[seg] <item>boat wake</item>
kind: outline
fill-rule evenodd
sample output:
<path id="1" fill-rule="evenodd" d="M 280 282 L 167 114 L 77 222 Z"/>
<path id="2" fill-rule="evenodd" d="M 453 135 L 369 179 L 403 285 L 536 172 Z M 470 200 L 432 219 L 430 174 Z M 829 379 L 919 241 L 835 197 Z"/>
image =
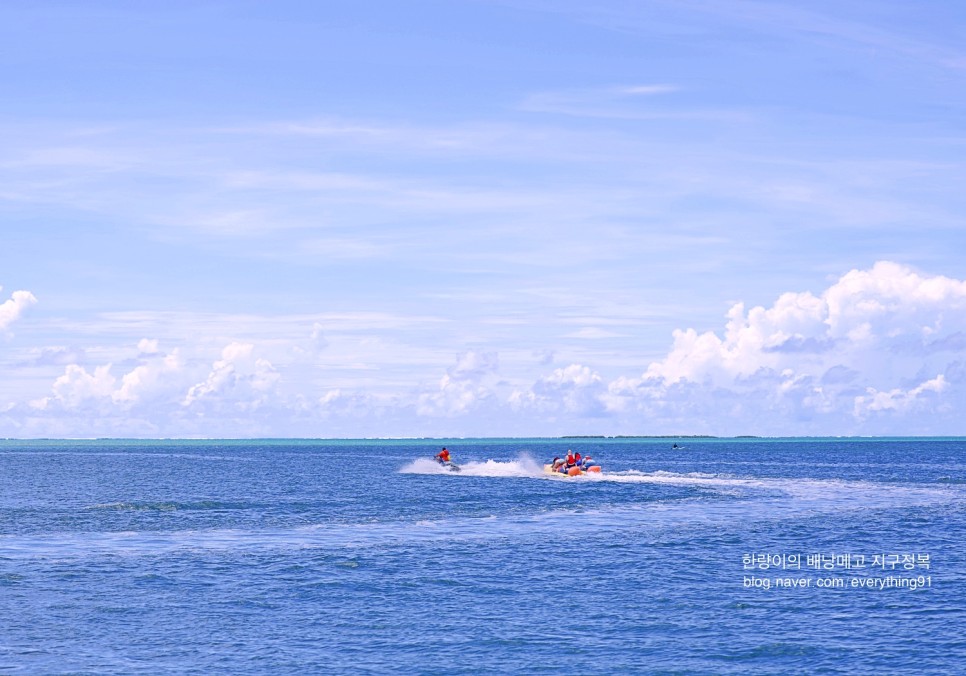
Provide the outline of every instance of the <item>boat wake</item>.
<path id="1" fill-rule="evenodd" d="M 948 483 L 944 486 L 892 486 L 871 482 L 801 478 L 754 478 L 702 473 L 675 473 L 661 470 L 650 472 L 636 470 L 608 471 L 589 473 L 573 477 L 545 472 L 542 464 L 526 453 L 521 453 L 516 459 L 505 461 L 491 459 L 459 463 L 460 471 L 455 473 L 431 459 L 421 458 L 411 462 L 398 471 L 404 474 L 435 474 L 461 477 L 528 478 L 553 481 L 661 485 L 707 489 L 712 492 L 733 495 L 780 496 L 800 503 L 831 499 L 840 504 L 856 503 L 866 506 L 890 506 L 900 493 L 908 504 L 931 504 L 937 496 L 949 496 Z"/>
<path id="2" fill-rule="evenodd" d="M 542 465 L 526 454 L 521 454 L 517 459 L 508 461 L 500 461 L 496 460 L 457 462 L 460 472 L 454 472 L 434 460 L 426 458 L 420 458 L 408 464 L 399 470 L 400 473 L 411 474 L 441 474 L 457 476 L 490 477 L 519 477 L 542 478 L 547 476 L 543 471 Z"/>
<path id="3" fill-rule="evenodd" d="M 700 473 L 677 473 L 659 470 L 652 472 L 631 470 L 591 473 L 573 477 L 545 472 L 542 465 L 524 452 L 517 459 L 508 461 L 488 460 L 480 462 L 472 461 L 460 465 L 460 472 L 452 472 L 430 459 L 418 459 L 399 469 L 400 473 L 419 474 L 443 474 L 455 477 L 531 478 L 540 480 L 585 483 L 637 484 L 698 489 L 705 495 L 767 502 L 776 512 L 826 508 L 847 509 L 889 508 L 900 504 L 906 506 L 925 506 L 966 497 L 966 492 L 954 490 L 959 486 L 939 485 L 891 485 L 871 482 L 830 479 L 765 477 L 758 478 Z"/>

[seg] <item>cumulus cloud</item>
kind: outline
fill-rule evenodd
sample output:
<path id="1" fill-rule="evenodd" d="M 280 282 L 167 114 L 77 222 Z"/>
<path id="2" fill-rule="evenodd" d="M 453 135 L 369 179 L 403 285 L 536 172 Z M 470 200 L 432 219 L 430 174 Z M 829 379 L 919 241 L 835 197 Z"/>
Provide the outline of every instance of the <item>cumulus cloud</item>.
<path id="1" fill-rule="evenodd" d="M 51 348 L 27 353 L 30 363 L 62 368 L 48 395 L 20 408 L 8 405 L 6 417 L 34 414 L 52 421 L 124 419 L 164 433 L 216 434 L 359 434 L 488 433 L 579 433 L 838 434 L 959 434 L 966 409 L 966 281 L 923 274 L 903 265 L 883 262 L 832 279 L 824 290 L 778 293 L 772 303 L 757 307 L 734 304 L 717 331 L 677 330 L 665 355 L 631 375 L 612 365 L 609 374 L 587 358 L 562 367 L 550 349 L 518 353 L 508 376 L 501 375 L 501 355 L 485 350 L 465 350 L 426 388 L 406 392 L 376 383 L 356 390 L 343 375 L 328 382 L 285 380 L 301 387 L 282 396 L 282 373 L 249 342 L 233 342 L 202 358 L 183 358 L 177 350 L 166 354 L 156 339 L 141 339 L 135 357 L 91 367 L 79 349 Z M 282 368 L 298 367 L 300 355 L 327 350 L 321 324 L 311 327 L 312 350 L 307 350 L 308 326 L 300 340 L 277 350 L 296 359 Z M 531 375 L 522 375 L 521 367 L 539 369 Z"/>
<path id="2" fill-rule="evenodd" d="M 153 341 L 153 351 L 147 353 L 141 344 L 142 354 L 160 357 L 155 359 L 151 359 L 139 365 L 122 377 L 121 386 L 111 394 L 112 400 L 116 403 L 129 406 L 139 403 L 160 393 L 168 391 L 178 383 L 174 376 L 183 371 L 183 363 L 177 351 L 167 355 L 158 354 L 157 341 Z"/>
<path id="3" fill-rule="evenodd" d="M 756 307 L 746 312 L 743 304 L 736 304 L 728 313 L 723 336 L 711 331 L 699 334 L 692 329 L 675 331 L 673 346 L 666 358 L 649 366 L 644 378 L 667 382 L 683 380 L 721 384 L 767 369 L 780 371 L 787 368 L 816 375 L 838 366 L 864 365 L 867 369 L 888 354 L 904 352 L 917 357 L 960 346 L 958 337 L 966 328 L 966 282 L 943 277 L 923 277 L 905 266 L 881 261 L 870 270 L 849 272 L 818 297 L 808 292 L 782 294 L 770 308 Z"/>
<path id="4" fill-rule="evenodd" d="M 183 365 L 177 351 L 167 355 L 160 352 L 156 340 L 150 341 L 145 340 L 139 342 L 140 359 L 137 365 L 118 380 L 112 373 L 114 365 L 109 363 L 94 367 L 93 371 L 78 363 L 67 364 L 63 374 L 53 382 L 51 395 L 31 402 L 31 407 L 36 410 L 52 410 L 81 412 L 94 409 L 105 411 L 111 408 L 128 409 L 149 399 L 153 400 L 177 387 L 177 380 L 171 376 L 182 372 Z M 72 353 L 55 350 L 51 354 L 59 355 Z"/>
<path id="5" fill-rule="evenodd" d="M 256 356 L 254 345 L 234 341 L 223 348 L 219 359 L 200 369 L 196 359 L 186 360 L 177 349 L 166 354 L 156 339 L 142 339 L 137 345 L 137 357 L 116 364 L 108 363 L 92 367 L 76 363 L 68 364 L 53 384 L 49 395 L 15 407 L 20 420 L 6 423 L 16 427 L 17 432 L 36 435 L 75 436 L 98 435 L 169 436 L 256 436 L 279 434 L 278 426 L 305 413 L 299 410 L 298 401 L 284 402 L 277 391 L 281 375 L 268 360 Z M 309 414 L 309 420 L 319 412 L 316 405 Z"/>
<path id="6" fill-rule="evenodd" d="M 159 353 L 159 341 L 156 339 L 150 339 L 144 338 L 139 341 L 138 348 L 141 355 L 153 355 Z"/>
<path id="7" fill-rule="evenodd" d="M 866 394 L 855 398 L 855 413 L 857 417 L 863 417 L 871 413 L 879 411 L 898 411 L 903 412 L 922 407 L 922 405 L 948 389 L 950 385 L 941 374 L 934 378 L 924 382 L 913 388 L 906 390 L 895 388 L 887 392 L 881 392 L 869 387 Z"/>
<path id="8" fill-rule="evenodd" d="M 11 297 L 0 305 L 0 331 L 8 331 L 11 324 L 18 320 L 28 308 L 37 303 L 37 299 L 32 293 L 23 290 L 19 290 L 12 293 Z"/>
<path id="9" fill-rule="evenodd" d="M 880 262 L 867 270 L 854 270 L 842 276 L 818 296 L 808 292 L 782 293 L 771 306 L 747 309 L 739 302 L 727 314 L 723 331 L 698 333 L 692 329 L 674 331 L 671 349 L 664 358 L 649 365 L 640 378 L 620 378 L 609 384 L 607 400 L 610 410 L 652 410 L 655 401 L 669 402 L 673 385 L 696 385 L 723 401 L 731 394 L 743 398 L 746 413 L 757 410 L 757 416 L 780 414 L 792 421 L 806 421 L 817 415 L 834 415 L 862 424 L 872 413 L 887 412 L 896 415 L 925 410 L 939 413 L 950 410 L 950 397 L 962 404 L 964 397 L 943 374 L 966 347 L 966 282 L 942 276 L 926 276 L 898 263 Z"/>
<path id="10" fill-rule="evenodd" d="M 735 305 L 728 314 L 723 338 L 711 331 L 699 335 L 693 330 L 675 332 L 673 348 L 666 358 L 649 366 L 645 376 L 667 381 L 688 380 L 725 380 L 752 374 L 760 369 L 804 368 L 814 365 L 833 367 L 836 359 L 847 358 L 857 362 L 858 353 L 876 349 L 882 353 L 909 352 L 921 357 L 946 344 L 954 350 L 958 343 L 950 339 L 966 330 L 966 282 L 942 277 L 924 278 L 905 266 L 883 262 L 866 271 L 851 271 L 817 297 L 808 292 L 782 294 L 771 308 L 756 307 L 746 313 L 742 304 Z"/>
<path id="11" fill-rule="evenodd" d="M 65 409 L 76 409 L 93 400 L 105 399 L 111 396 L 116 380 L 110 372 L 112 365 L 108 364 L 94 368 L 94 373 L 89 373 L 84 367 L 74 364 L 66 366 L 64 374 L 56 379 L 53 385 L 53 395 L 41 401 L 37 408 L 46 408 L 53 401 L 60 403 Z"/>
<path id="12" fill-rule="evenodd" d="M 254 345 L 246 343 L 234 342 L 225 347 L 222 351 L 221 359 L 214 362 L 206 379 L 190 388 L 183 401 L 185 408 L 205 403 L 215 406 L 227 406 L 240 410 L 253 410 L 265 403 L 270 395 L 273 394 L 281 377 L 279 373 L 268 360 L 254 357 Z"/>
<path id="13" fill-rule="evenodd" d="M 422 416 L 453 416 L 465 414 L 493 396 L 491 386 L 499 367 L 498 354 L 490 352 L 468 351 L 459 355 L 454 366 L 450 367 L 440 379 L 437 388 L 432 391 L 420 394 L 417 401 L 417 413 Z"/>
<path id="14" fill-rule="evenodd" d="M 572 364 L 566 367 L 555 369 L 552 373 L 539 379 L 528 389 L 517 389 L 509 396 L 509 404 L 516 409 L 554 415 L 561 412 L 591 417 L 603 415 L 607 408 L 604 396 L 607 391 L 607 387 L 600 375 L 586 366 L 578 364 Z"/>

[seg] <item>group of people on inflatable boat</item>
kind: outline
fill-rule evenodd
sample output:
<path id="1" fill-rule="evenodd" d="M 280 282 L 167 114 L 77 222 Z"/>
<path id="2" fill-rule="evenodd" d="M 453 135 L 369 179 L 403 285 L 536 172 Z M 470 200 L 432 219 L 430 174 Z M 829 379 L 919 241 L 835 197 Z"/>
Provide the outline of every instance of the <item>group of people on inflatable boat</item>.
<path id="1" fill-rule="evenodd" d="M 592 466 L 596 465 L 591 456 L 582 457 L 579 452 L 574 452 L 569 448 L 566 458 L 554 457 L 550 467 L 552 471 L 568 474 L 571 469 L 575 467 L 582 471 L 586 471 Z"/>

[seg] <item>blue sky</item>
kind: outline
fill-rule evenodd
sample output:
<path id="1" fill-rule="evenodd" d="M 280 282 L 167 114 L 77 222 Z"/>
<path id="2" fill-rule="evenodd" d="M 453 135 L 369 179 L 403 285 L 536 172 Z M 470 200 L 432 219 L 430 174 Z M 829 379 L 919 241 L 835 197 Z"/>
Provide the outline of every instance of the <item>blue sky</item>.
<path id="1" fill-rule="evenodd" d="M 6 2 L 0 5 L 0 287 L 0 436 L 464 436 L 591 434 L 963 434 L 966 415 L 966 170 L 966 8 L 958 3 L 673 1 L 197 2 Z"/>

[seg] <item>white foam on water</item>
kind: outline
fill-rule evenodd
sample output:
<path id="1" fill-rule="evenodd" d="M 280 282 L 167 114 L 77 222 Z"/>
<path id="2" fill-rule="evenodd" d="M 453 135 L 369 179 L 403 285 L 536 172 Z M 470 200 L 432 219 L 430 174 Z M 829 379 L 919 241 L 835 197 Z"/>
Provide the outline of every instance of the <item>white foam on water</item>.
<path id="1" fill-rule="evenodd" d="M 664 516 L 683 510 L 683 518 L 702 522 L 727 514 L 735 518 L 788 518 L 806 514 L 829 513 L 859 510 L 921 507 L 966 500 L 966 489 L 951 484 L 928 485 L 898 485 L 855 480 L 767 477 L 744 477 L 703 473 L 678 473 L 661 470 L 650 472 L 631 470 L 613 472 L 589 473 L 573 477 L 545 472 L 543 467 L 524 453 L 516 460 L 503 462 L 494 460 L 466 463 L 462 472 L 451 476 L 520 477 L 573 483 L 575 486 L 584 483 L 636 484 L 701 489 L 696 507 L 678 499 L 663 503 Z M 451 474 L 431 460 L 414 462 L 402 471 Z M 640 506 L 602 507 L 605 512 L 611 510 L 657 509 L 654 503 L 644 502 Z"/>
<path id="2" fill-rule="evenodd" d="M 964 492 L 951 491 L 949 485 L 900 485 L 835 479 L 787 478 L 751 478 L 699 473 L 676 473 L 664 471 L 646 472 L 628 471 L 581 475 L 570 480 L 663 485 L 704 488 L 720 493 L 755 498 L 772 497 L 772 503 L 779 502 L 791 507 L 812 504 L 837 508 L 879 508 L 924 506 L 948 501 L 958 494 L 962 499 Z"/>
<path id="3" fill-rule="evenodd" d="M 523 453 L 513 460 L 505 461 L 496 460 L 457 462 L 458 472 L 453 471 L 434 460 L 426 458 L 417 459 L 400 469 L 399 473 L 420 474 L 442 474 L 456 476 L 491 477 L 520 477 L 543 478 L 548 475 L 543 472 L 543 467 L 527 454 Z"/>
<path id="4" fill-rule="evenodd" d="M 522 454 L 516 459 L 508 461 L 487 460 L 483 462 L 470 462 L 460 465 L 460 474 L 468 476 L 499 477 L 538 477 L 544 474 L 542 466 L 526 454 Z"/>
<path id="5" fill-rule="evenodd" d="M 450 469 L 442 465 L 438 462 L 432 459 L 426 458 L 418 458 L 405 466 L 399 470 L 400 473 L 415 474 L 455 474 Z"/>
<path id="6" fill-rule="evenodd" d="M 661 470 L 646 472 L 636 470 L 591 472 L 576 476 L 545 472 L 543 466 L 526 453 L 521 453 L 516 459 L 507 461 L 492 460 L 461 463 L 459 472 L 454 472 L 431 459 L 417 459 L 398 471 L 402 473 L 427 474 L 443 474 L 456 477 L 528 478 L 567 482 L 600 482 L 626 484 L 646 484 L 701 488 L 724 495 L 755 499 L 771 496 L 770 506 L 780 509 L 855 509 L 926 506 L 949 500 L 955 486 L 897 485 L 835 479 L 784 478 L 754 478 L 702 473 L 678 473 Z"/>
<path id="7" fill-rule="evenodd" d="M 680 474 L 663 471 L 647 473 L 634 470 L 614 472 L 587 473 L 576 477 L 563 477 L 567 479 L 582 481 L 596 481 L 635 484 L 656 484 L 694 486 L 725 487 L 763 487 L 764 483 L 758 479 L 749 479 L 699 473 Z"/>

